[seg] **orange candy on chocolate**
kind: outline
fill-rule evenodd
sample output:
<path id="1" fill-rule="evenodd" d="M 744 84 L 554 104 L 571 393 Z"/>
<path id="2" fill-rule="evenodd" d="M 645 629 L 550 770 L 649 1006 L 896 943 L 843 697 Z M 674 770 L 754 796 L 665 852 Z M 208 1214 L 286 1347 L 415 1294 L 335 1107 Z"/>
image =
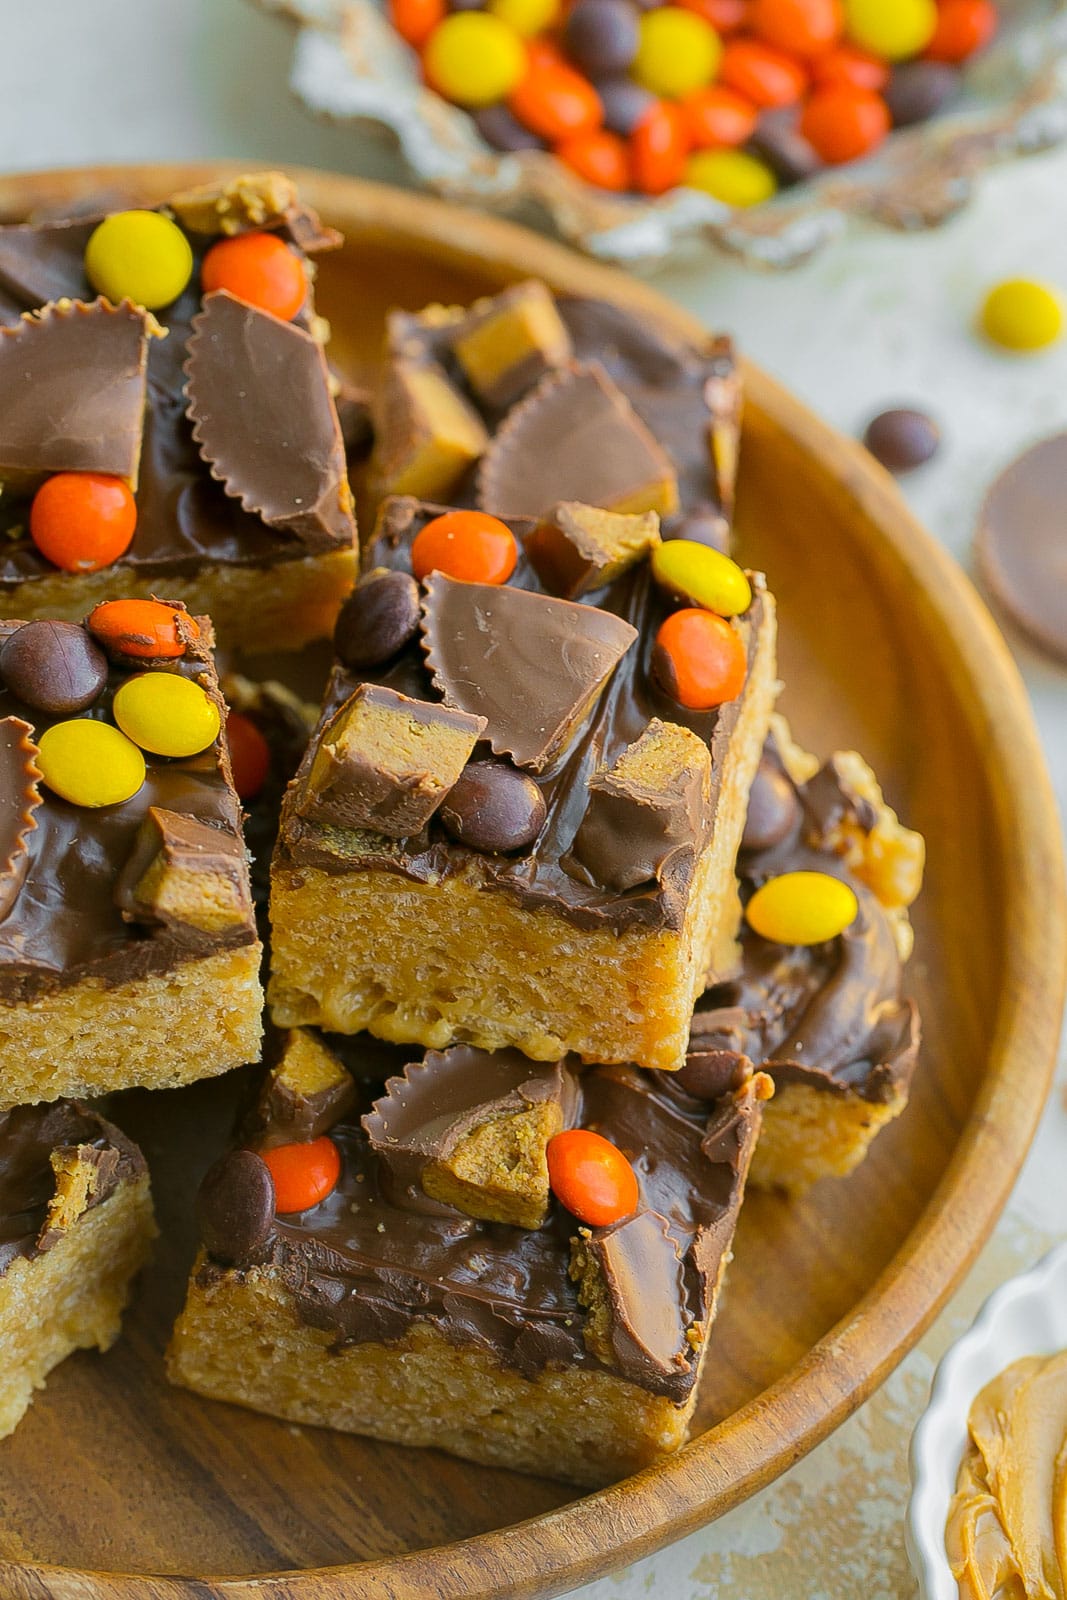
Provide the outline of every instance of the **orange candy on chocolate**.
<path id="1" fill-rule="evenodd" d="M 603 108 L 595 88 L 582 74 L 564 62 L 545 59 L 532 65 L 508 101 L 508 107 L 520 123 L 549 142 L 563 141 L 599 128 L 603 121 Z"/>
<path id="2" fill-rule="evenodd" d="M 412 543 L 411 558 L 413 574 L 421 581 L 434 571 L 439 571 L 456 580 L 497 585 L 505 584 L 515 569 L 518 552 L 515 536 L 503 521 L 486 513 L 475 511 L 452 511 L 432 519 L 418 533 Z"/>
<path id="3" fill-rule="evenodd" d="M 581 1222 L 593 1227 L 608 1226 L 631 1214 L 637 1207 L 639 1196 L 637 1177 L 631 1164 L 618 1148 L 602 1136 L 590 1130 L 574 1129 L 559 1133 L 549 1140 L 546 1152 L 550 1185 L 555 1196 L 566 1209 Z"/>
<path id="4" fill-rule="evenodd" d="M 561 161 L 589 183 L 603 189 L 619 192 L 627 190 L 631 182 L 630 156 L 626 140 L 606 129 L 598 129 L 561 142 L 554 152 Z"/>
<path id="5" fill-rule="evenodd" d="M 341 1157 L 336 1144 L 326 1135 L 312 1141 L 282 1145 L 259 1152 L 269 1170 L 274 1184 L 276 1213 L 281 1215 L 303 1212 L 320 1203 L 335 1189 L 341 1175 Z"/>
<path id="6" fill-rule="evenodd" d="M 840 0 L 752 0 L 749 12 L 749 25 L 754 33 L 768 44 L 801 57 L 814 57 L 830 49 L 843 33 L 844 19 Z"/>
<path id="7" fill-rule="evenodd" d="M 241 801 L 251 801 L 261 792 L 270 768 L 270 751 L 267 741 L 257 725 L 247 716 L 238 712 L 230 712 L 225 726 L 235 789 Z"/>
<path id="8" fill-rule="evenodd" d="M 891 130 L 891 117 L 885 101 L 874 92 L 845 85 L 837 85 L 816 90 L 805 106 L 799 122 L 799 131 L 815 150 L 822 160 L 830 164 L 840 164 L 860 158 L 878 147 Z"/>
<path id="9" fill-rule="evenodd" d="M 729 89 L 714 85 L 688 96 L 681 104 L 692 149 L 728 148 L 743 144 L 754 132 L 758 118 L 757 108 L 749 100 Z"/>
<path id="10" fill-rule="evenodd" d="M 720 81 L 763 108 L 777 108 L 797 103 L 807 86 L 808 76 L 803 65 L 793 57 L 759 40 L 745 37 L 729 40 L 724 50 L 719 73 Z"/>
<path id="11" fill-rule="evenodd" d="M 641 192 L 650 195 L 659 195 L 681 183 L 689 148 L 689 135 L 684 111 L 680 105 L 667 101 L 657 101 L 646 113 L 631 136 L 630 148 L 634 182 Z"/>
<path id="12" fill-rule="evenodd" d="M 61 570 L 74 573 L 96 571 L 115 562 L 128 549 L 135 531 L 137 516 L 135 499 L 126 482 L 116 476 L 87 472 L 64 472 L 48 478 L 36 492 L 31 505 L 29 523 L 31 539 L 44 557 Z"/>
<path id="13" fill-rule="evenodd" d="M 199 636 L 199 628 L 194 618 L 163 602 L 152 600 L 128 599 L 100 603 L 91 613 L 87 621 L 87 627 L 111 654 L 139 659 L 178 659 L 185 654 L 186 645 L 179 633 L 175 615 L 180 616 L 187 637 L 194 639 Z"/>
<path id="14" fill-rule="evenodd" d="M 989 44 L 996 32 L 998 24 L 997 8 L 990 0 L 941 0 L 934 34 L 924 53 L 926 59 L 953 64 L 962 62 Z"/>
<path id="15" fill-rule="evenodd" d="M 655 677 L 670 696 L 689 710 L 708 710 L 736 699 L 744 686 L 747 673 L 746 653 L 741 637 L 727 620 L 704 609 L 685 608 L 670 615 L 658 630 L 653 649 L 652 666 Z"/>
<path id="16" fill-rule="evenodd" d="M 251 232 L 220 240 L 207 251 L 201 267 L 201 282 L 204 293 L 225 289 L 239 300 L 289 322 L 301 310 L 307 295 L 307 282 L 302 262 L 281 237 L 273 233 Z"/>

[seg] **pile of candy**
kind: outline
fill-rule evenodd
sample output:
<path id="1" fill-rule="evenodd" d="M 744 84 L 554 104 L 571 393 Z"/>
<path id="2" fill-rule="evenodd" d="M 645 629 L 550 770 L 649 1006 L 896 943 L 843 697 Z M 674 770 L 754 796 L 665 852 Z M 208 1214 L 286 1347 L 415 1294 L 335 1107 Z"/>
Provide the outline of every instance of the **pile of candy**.
<path id="1" fill-rule="evenodd" d="M 426 83 L 445 98 L 470 110 L 483 137 L 497 150 L 548 149 L 590 184 L 612 191 L 659 195 L 681 184 L 703 191 L 731 206 L 749 206 L 769 199 L 779 187 L 873 152 L 893 128 L 922 121 L 944 108 L 957 90 L 960 64 L 990 42 L 999 21 L 993 0 L 617 0 L 388 0 L 389 19 L 420 56 Z"/>

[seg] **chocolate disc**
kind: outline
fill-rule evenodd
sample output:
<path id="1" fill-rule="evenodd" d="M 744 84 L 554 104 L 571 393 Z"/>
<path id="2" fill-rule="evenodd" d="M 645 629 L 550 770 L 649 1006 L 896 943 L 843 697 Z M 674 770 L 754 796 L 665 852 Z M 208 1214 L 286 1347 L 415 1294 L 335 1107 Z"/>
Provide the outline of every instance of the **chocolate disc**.
<path id="1" fill-rule="evenodd" d="M 1067 528 L 1063 509 L 1067 499 L 1067 432 L 1047 439 L 1023 454 L 998 477 L 988 492 L 980 513 L 976 545 L 979 567 L 987 587 L 1018 624 L 1050 652 L 1067 661 Z"/>
<path id="2" fill-rule="evenodd" d="M 398 653 L 416 633 L 420 617 L 418 584 L 410 575 L 399 571 L 386 571 L 369 575 L 355 588 L 342 607 L 336 624 L 334 642 L 337 655 L 346 667 L 357 670 L 382 664 Z"/>
<path id="3" fill-rule="evenodd" d="M 470 848 L 496 853 L 528 848 L 537 837 L 545 821 L 546 807 L 540 789 L 527 775 L 505 764 L 491 761 L 476 761 L 468 764 L 437 813 L 450 836 Z"/>
<path id="4" fill-rule="evenodd" d="M 906 408 L 894 408 L 886 411 L 873 418 L 866 429 L 863 442 L 872 455 L 887 469 L 896 474 L 903 474 L 923 464 L 935 454 L 940 444 L 940 430 L 937 423 L 923 412 Z"/>
<path id="5" fill-rule="evenodd" d="M 883 94 L 895 127 L 909 126 L 927 120 L 942 111 L 959 93 L 962 81 L 960 71 L 949 64 L 920 60 L 905 63 L 895 68 Z"/>
<path id="6" fill-rule="evenodd" d="M 593 78 L 626 72 L 634 61 L 639 44 L 638 13 L 629 0 L 581 0 L 568 16 L 563 35 L 565 48 L 574 62 Z"/>
<path id="7" fill-rule="evenodd" d="M 33 709 L 55 716 L 63 716 L 82 711 L 94 703 L 107 681 L 108 665 L 106 656 L 83 626 L 68 622 L 40 620 L 27 623 L 10 635 L 0 648 L 0 675 L 11 692 Z"/>
<path id="8" fill-rule="evenodd" d="M 760 765 L 750 789 L 747 816 L 740 849 L 749 851 L 770 849 L 782 841 L 795 826 L 800 814 L 800 805 L 794 786 L 785 773 L 772 763 L 765 760 Z"/>
<path id="9" fill-rule="evenodd" d="M 202 1182 L 196 1202 L 196 1215 L 201 1239 L 209 1254 L 224 1263 L 245 1259 L 266 1245 L 273 1229 L 275 1210 L 274 1184 L 269 1170 L 260 1156 L 249 1150 L 237 1149 L 225 1154 L 209 1169 Z"/>

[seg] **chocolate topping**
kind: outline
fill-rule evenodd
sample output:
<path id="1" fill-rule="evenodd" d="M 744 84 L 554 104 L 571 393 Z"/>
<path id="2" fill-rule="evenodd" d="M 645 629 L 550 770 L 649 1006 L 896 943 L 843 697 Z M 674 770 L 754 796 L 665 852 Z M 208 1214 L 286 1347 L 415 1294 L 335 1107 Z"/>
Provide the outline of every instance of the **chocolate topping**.
<path id="1" fill-rule="evenodd" d="M 109 664 L 104 653 L 84 627 L 70 622 L 41 620 L 25 624 L 7 637 L 0 646 L 0 679 L 28 706 L 56 716 L 69 716 L 86 709 L 99 697 L 107 681 Z"/>
<path id="2" fill-rule="evenodd" d="M 270 1170 L 259 1155 L 249 1150 L 239 1149 L 228 1152 L 218 1159 L 203 1178 L 196 1202 L 197 1225 L 205 1247 L 215 1259 L 227 1263 L 250 1259 L 259 1253 L 270 1239 L 274 1221 L 275 1192 Z"/>
<path id="3" fill-rule="evenodd" d="M 30 864 L 30 837 L 37 828 L 35 813 L 43 801 L 38 782 L 42 775 L 36 761 L 38 750 L 32 739 L 33 729 L 28 723 L 16 717 L 0 717 L 0 922 L 9 915 L 28 873 Z"/>
<path id="4" fill-rule="evenodd" d="M 422 624 L 428 669 L 446 704 L 486 719 L 485 735 L 496 754 L 511 756 L 520 765 L 540 773 L 566 747 L 621 659 L 637 637 L 636 628 L 612 613 L 512 587 L 458 582 L 436 571 L 427 579 Z"/>
<path id="5" fill-rule="evenodd" d="M 343 441 L 329 390 L 328 370 L 321 345 L 303 330 L 220 291 L 206 295 L 202 312 L 193 319 L 186 364 L 188 413 L 200 451 L 228 492 L 268 525 L 295 533 L 310 550 L 325 550 L 356 535 Z M 254 429 L 249 429 L 245 411 L 255 403 Z"/>
<path id="6" fill-rule="evenodd" d="M 528 775 L 503 762 L 474 760 L 468 764 L 440 808 L 440 820 L 450 837 L 471 849 L 496 853 L 527 849 L 534 843 L 545 823 L 547 812 L 542 792 Z"/>
<path id="7" fill-rule="evenodd" d="M 982 576 L 989 591 L 1019 625 L 1045 649 L 1062 660 L 1067 660 L 1067 528 L 1064 521 L 1064 505 L 1067 500 L 1067 432 L 1039 442 L 1009 465 L 988 490 L 980 515 L 975 547 Z"/>
<path id="8" fill-rule="evenodd" d="M 5 419 L 0 441 L 0 476 L 6 488 L 32 489 L 47 474 L 74 470 L 115 475 L 136 485 L 145 405 L 149 322 L 147 313 L 126 302 L 116 308 L 101 299 L 90 305 L 80 303 L 48 305 L 37 316 L 22 316 L 14 326 L 0 328 L 0 409 Z"/>

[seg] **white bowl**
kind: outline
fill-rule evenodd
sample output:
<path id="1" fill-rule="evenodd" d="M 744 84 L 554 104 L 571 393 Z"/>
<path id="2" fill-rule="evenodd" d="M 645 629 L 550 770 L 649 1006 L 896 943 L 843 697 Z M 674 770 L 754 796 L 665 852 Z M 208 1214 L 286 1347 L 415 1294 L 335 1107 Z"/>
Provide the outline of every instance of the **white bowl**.
<path id="1" fill-rule="evenodd" d="M 959 1468 L 967 1442 L 967 1420 L 972 1402 L 984 1386 L 1012 1363 L 1026 1356 L 1052 1354 L 1067 1347 L 1067 1243 L 1056 1247 L 1028 1272 L 1006 1282 L 991 1295 L 969 1331 L 950 1348 L 937 1368 L 928 1405 L 913 1434 L 910 1455 L 912 1490 L 907 1510 L 906 1539 L 908 1554 L 919 1585 L 921 1600 L 958 1600 L 958 1587 L 951 1573 L 945 1549 L 945 1526 Z"/>

